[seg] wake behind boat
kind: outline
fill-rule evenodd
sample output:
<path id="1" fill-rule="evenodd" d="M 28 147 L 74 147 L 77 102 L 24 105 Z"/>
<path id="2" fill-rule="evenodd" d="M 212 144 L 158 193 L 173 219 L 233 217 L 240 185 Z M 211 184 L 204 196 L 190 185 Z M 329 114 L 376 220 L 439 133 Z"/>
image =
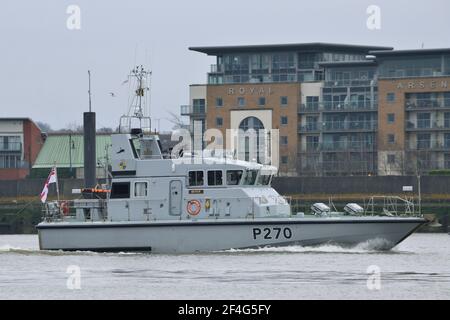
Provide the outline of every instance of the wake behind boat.
<path id="1" fill-rule="evenodd" d="M 163 154 L 158 136 L 140 128 L 132 129 L 130 120 L 127 132 L 112 135 L 111 186 L 105 189 L 90 189 L 85 198 L 68 201 L 55 201 L 46 203 L 43 221 L 37 225 L 40 249 L 49 250 L 134 251 L 148 251 L 160 253 L 185 253 L 261 247 L 298 245 L 307 246 L 328 243 L 354 245 L 371 240 L 380 240 L 383 249 L 390 249 L 402 241 L 427 221 L 420 217 L 390 217 L 346 215 L 313 215 L 309 216 L 293 214 L 288 199 L 279 195 L 271 186 L 272 177 L 278 172 L 276 167 L 225 157 L 205 157 L 188 154 L 176 159 L 166 158 Z M 140 105 L 130 116 L 138 119 L 140 124 L 145 120 L 140 103 L 145 92 L 142 79 L 147 74 L 142 70 L 133 73 L 139 79 L 136 93 Z"/>

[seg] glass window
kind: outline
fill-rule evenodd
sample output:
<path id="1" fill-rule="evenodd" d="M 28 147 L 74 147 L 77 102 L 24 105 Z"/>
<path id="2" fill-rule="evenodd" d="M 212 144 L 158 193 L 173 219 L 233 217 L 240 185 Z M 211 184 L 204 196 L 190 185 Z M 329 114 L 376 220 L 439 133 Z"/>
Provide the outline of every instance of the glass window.
<path id="1" fill-rule="evenodd" d="M 387 156 L 387 160 L 388 164 L 395 164 L 396 160 L 396 158 L 395 154 L 388 154 Z"/>
<path id="2" fill-rule="evenodd" d="M 269 185 L 271 177 L 271 175 L 269 174 L 267 175 L 261 174 L 258 176 L 257 183 L 255 184 L 260 185 Z"/>
<path id="3" fill-rule="evenodd" d="M 203 172 L 204 171 L 189 171 L 189 186 L 202 186 L 204 185 Z"/>
<path id="4" fill-rule="evenodd" d="M 281 120 L 280 121 L 281 125 L 287 125 L 288 123 L 288 117 L 286 116 L 281 116 Z"/>
<path id="5" fill-rule="evenodd" d="M 216 107 L 222 107 L 223 105 L 223 99 L 221 97 L 217 97 L 216 100 Z"/>
<path id="6" fill-rule="evenodd" d="M 288 103 L 288 97 L 286 96 L 281 96 L 280 98 L 280 102 L 281 106 L 286 106 Z"/>
<path id="7" fill-rule="evenodd" d="M 281 136 L 280 139 L 281 141 L 281 145 L 287 145 L 288 143 L 288 137 L 286 136 Z"/>
<path id="8" fill-rule="evenodd" d="M 136 182 L 135 184 L 134 193 L 135 197 L 145 197 L 147 196 L 147 192 L 148 186 L 147 182 Z"/>
<path id="9" fill-rule="evenodd" d="M 393 124 L 395 121 L 395 114 L 391 113 L 387 114 L 387 121 L 388 123 Z"/>
<path id="10" fill-rule="evenodd" d="M 281 156 L 281 162 L 284 166 L 285 165 L 288 163 L 288 157 L 286 156 Z"/>
<path id="11" fill-rule="evenodd" d="M 431 126 L 431 114 L 429 113 L 417 113 L 417 127 L 420 128 L 430 128 Z"/>
<path id="12" fill-rule="evenodd" d="M 117 199 L 130 198 L 130 182 L 113 182 L 112 185 L 111 190 L 111 194 L 110 198 L 113 199 Z"/>
<path id="13" fill-rule="evenodd" d="M 392 103 L 395 102 L 396 98 L 395 93 L 387 93 L 387 97 L 386 98 L 388 103 Z"/>
<path id="14" fill-rule="evenodd" d="M 238 106 L 242 107 L 245 106 L 245 98 L 243 97 L 238 97 Z"/>
<path id="15" fill-rule="evenodd" d="M 246 185 L 254 185 L 255 183 L 258 171 L 256 170 L 247 170 L 244 179 L 243 184 Z"/>
<path id="16" fill-rule="evenodd" d="M 238 185 L 242 177 L 243 173 L 243 171 L 241 170 L 228 170 L 227 173 L 227 184 L 230 185 Z"/>
<path id="17" fill-rule="evenodd" d="M 421 133 L 417 135 L 417 149 L 429 149 L 431 146 L 431 134 L 427 133 Z"/>
<path id="18" fill-rule="evenodd" d="M 307 151 L 313 151 L 318 149 L 319 145 L 319 136 L 306 136 L 306 147 Z"/>
<path id="19" fill-rule="evenodd" d="M 317 96 L 307 96 L 306 99 L 306 108 L 309 110 L 318 110 L 319 102 L 319 97 Z"/>
<path id="20" fill-rule="evenodd" d="M 394 144 L 395 142 L 395 135 L 393 134 L 388 134 L 387 136 L 387 140 L 389 144 Z"/>
<path id="21" fill-rule="evenodd" d="M 210 170 L 212 171 L 208 171 L 208 184 L 209 186 L 213 186 L 222 185 L 222 171 L 220 170 Z"/>
<path id="22" fill-rule="evenodd" d="M 205 99 L 193 99 L 193 113 L 205 113 Z"/>
<path id="23" fill-rule="evenodd" d="M 264 97 L 259 97 L 258 101 L 258 105 L 260 106 L 264 106 L 266 103 L 266 98 Z"/>
<path id="24" fill-rule="evenodd" d="M 217 127 L 221 127 L 223 124 L 223 118 L 219 117 L 217 117 L 216 120 L 216 125 Z"/>

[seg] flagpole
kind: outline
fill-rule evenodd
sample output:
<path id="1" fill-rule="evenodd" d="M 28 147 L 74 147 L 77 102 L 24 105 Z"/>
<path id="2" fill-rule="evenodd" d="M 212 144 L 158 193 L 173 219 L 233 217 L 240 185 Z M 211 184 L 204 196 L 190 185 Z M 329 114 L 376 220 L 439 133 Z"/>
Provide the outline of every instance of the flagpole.
<path id="1" fill-rule="evenodd" d="M 60 200 L 59 189 L 59 185 L 57 171 L 56 162 L 55 160 L 54 165 L 56 180 L 56 184 L 57 198 L 58 204 Z"/>

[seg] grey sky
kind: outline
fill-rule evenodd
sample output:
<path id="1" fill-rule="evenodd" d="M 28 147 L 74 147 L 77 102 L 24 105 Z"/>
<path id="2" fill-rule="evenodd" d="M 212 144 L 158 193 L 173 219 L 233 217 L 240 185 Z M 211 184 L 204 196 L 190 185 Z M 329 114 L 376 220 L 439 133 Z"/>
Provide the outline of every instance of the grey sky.
<path id="1" fill-rule="evenodd" d="M 82 111 L 87 110 L 87 70 L 92 69 L 93 108 L 97 113 L 97 126 L 117 127 L 119 116 L 127 110 L 128 87 L 120 85 L 136 61 L 139 64 L 149 65 L 153 72 L 151 113 L 154 118 L 168 118 L 167 110 L 178 113 L 179 105 L 188 103 L 188 84 L 193 83 L 204 83 L 209 66 L 215 60 L 202 54 L 188 51 L 188 46 L 207 45 L 229 45 L 275 43 L 324 42 L 393 46 L 397 49 L 420 48 L 423 42 L 426 48 L 450 47 L 450 2 L 446 0 L 409 1 L 403 0 L 346 0 L 334 1 L 316 0 L 302 1 L 232 0 L 148 1 L 75 0 L 69 1 L 45 0 L 34 1 L 3 0 L 0 5 L 0 117 L 23 116 L 48 123 L 54 128 L 61 128 L 72 122 L 82 123 Z M 71 3 L 81 7 L 81 30 L 70 31 L 66 27 L 66 9 Z M 372 31 L 366 28 L 367 8 L 371 4 L 381 7 L 381 30 Z M 161 129 L 171 129 L 170 122 L 161 119 Z M 110 91 L 117 93 L 116 99 L 109 95 Z"/>

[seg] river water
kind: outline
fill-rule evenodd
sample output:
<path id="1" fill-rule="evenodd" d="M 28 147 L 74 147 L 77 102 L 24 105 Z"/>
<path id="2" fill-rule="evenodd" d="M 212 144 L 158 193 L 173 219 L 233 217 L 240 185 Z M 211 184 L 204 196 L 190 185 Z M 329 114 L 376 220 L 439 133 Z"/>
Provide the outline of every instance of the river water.
<path id="1" fill-rule="evenodd" d="M 251 250 L 233 250 L 207 254 L 171 255 L 140 253 L 103 253 L 81 252 L 70 253 L 43 251 L 38 251 L 38 240 L 36 235 L 0 235 L 0 299 L 450 299 L 450 236 L 446 234 L 414 234 L 390 252 L 373 251 L 369 242 L 349 249 L 328 245 L 312 248 L 294 246 L 283 248 L 267 248 Z"/>

